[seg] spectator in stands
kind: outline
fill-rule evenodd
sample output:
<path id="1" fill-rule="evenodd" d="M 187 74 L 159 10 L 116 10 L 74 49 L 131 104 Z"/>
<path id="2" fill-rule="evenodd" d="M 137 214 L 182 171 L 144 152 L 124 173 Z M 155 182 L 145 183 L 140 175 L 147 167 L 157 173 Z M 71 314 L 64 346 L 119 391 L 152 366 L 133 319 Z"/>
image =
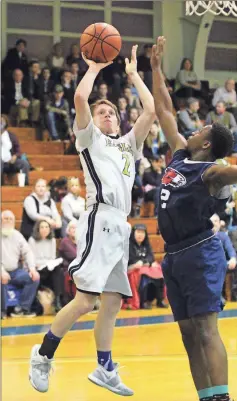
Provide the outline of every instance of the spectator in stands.
<path id="1" fill-rule="evenodd" d="M 197 75 L 193 70 L 193 65 L 191 60 L 187 58 L 184 58 L 181 63 L 180 70 L 177 74 L 175 84 L 175 92 L 176 96 L 181 97 L 187 98 L 200 96 L 201 90 L 201 85 L 200 81 L 197 76 Z"/>
<path id="2" fill-rule="evenodd" d="M 21 123 L 25 123 L 30 121 L 34 123 L 38 123 L 40 112 L 40 102 L 38 99 L 34 99 L 30 100 L 30 96 L 29 92 L 28 83 L 24 78 L 22 71 L 20 69 L 16 69 L 13 73 L 13 80 L 9 84 L 4 90 L 6 107 L 7 112 L 9 112 L 12 122 L 18 126 Z"/>
<path id="3" fill-rule="evenodd" d="M 39 87 L 40 99 L 42 103 L 44 111 L 46 104 L 49 100 L 50 94 L 53 93 L 54 86 L 54 82 L 51 78 L 50 71 L 50 69 L 46 67 L 47 68 L 43 68 L 42 73 L 39 80 Z"/>
<path id="4" fill-rule="evenodd" d="M 230 274 L 236 267 L 237 262 L 236 257 L 236 252 L 230 238 L 229 237 L 227 232 L 221 231 L 221 224 L 220 217 L 216 214 L 214 214 L 211 218 L 211 220 L 213 224 L 213 230 L 222 243 L 224 251 L 226 256 L 227 266 L 227 274 Z"/>
<path id="5" fill-rule="evenodd" d="M 72 177 L 68 179 L 68 193 L 62 200 L 61 206 L 62 212 L 62 237 L 65 237 L 66 233 L 66 229 L 68 225 L 69 222 L 75 220 L 77 221 L 79 219 L 80 215 L 85 209 L 85 199 L 80 196 L 80 186 L 79 179 L 76 177 Z"/>
<path id="6" fill-rule="evenodd" d="M 183 134 L 185 138 L 187 138 L 192 135 L 192 133 L 203 127 L 203 124 L 200 119 L 198 113 L 199 107 L 199 103 L 198 99 L 193 98 L 189 98 L 187 101 L 188 106 L 185 110 L 181 110 L 178 115 L 178 122 L 179 132 Z"/>
<path id="7" fill-rule="evenodd" d="M 219 101 L 224 102 L 228 111 L 233 112 L 234 116 L 237 121 L 237 97 L 235 87 L 235 81 L 232 79 L 228 79 L 225 83 L 224 87 L 221 87 L 217 89 L 216 90 L 213 97 L 212 104 L 215 108 L 217 104 Z"/>
<path id="8" fill-rule="evenodd" d="M 131 287 L 133 293 L 133 297 L 125 301 L 123 307 L 125 309 L 138 309 L 141 307 L 147 309 L 151 309 L 151 302 L 150 284 L 155 285 L 155 297 L 157 301 L 157 306 L 164 308 L 167 305 L 163 302 L 164 290 L 164 281 L 160 265 L 154 261 L 154 257 L 149 240 L 146 226 L 142 224 L 137 224 L 132 229 L 129 246 L 128 276 Z"/>
<path id="9" fill-rule="evenodd" d="M 55 141 L 68 140 L 72 133 L 70 118 L 70 113 L 68 101 L 64 97 L 64 93 L 62 85 L 56 85 L 54 91 L 54 99 L 47 102 L 46 107 L 47 114 L 46 115 L 47 123 L 51 139 Z"/>
<path id="10" fill-rule="evenodd" d="M 14 70 L 20 69 L 26 77 L 28 74 L 28 62 L 26 52 L 27 42 L 23 39 L 18 39 L 16 42 L 15 47 L 9 49 L 5 58 L 2 64 L 2 78 L 5 80 L 11 77 Z"/>
<path id="11" fill-rule="evenodd" d="M 144 44 L 144 49 L 143 54 L 139 55 L 137 58 L 137 71 L 142 71 L 144 74 L 144 81 L 151 92 L 152 90 L 152 76 L 150 60 L 152 48 L 152 45 L 150 44 L 146 44 L 145 46 Z"/>
<path id="12" fill-rule="evenodd" d="M 36 268 L 39 273 L 40 277 L 40 286 L 48 287 L 52 289 L 55 295 L 55 311 L 58 312 L 62 307 L 62 302 L 64 294 L 64 276 L 62 266 L 62 258 L 56 258 L 56 241 L 54 237 L 52 228 L 47 220 L 36 221 L 32 235 L 29 239 L 29 244 L 34 256 L 35 260 L 35 264 Z"/>
<path id="13" fill-rule="evenodd" d="M 41 71 L 39 62 L 36 60 L 34 60 L 30 62 L 29 71 L 29 76 L 28 80 L 29 84 L 29 90 L 28 88 L 29 94 L 29 99 L 31 100 L 36 99 L 40 99 L 40 77 Z"/>
<path id="14" fill-rule="evenodd" d="M 118 110 L 121 121 L 120 127 L 121 129 L 121 134 L 124 135 L 126 134 L 126 128 L 128 121 L 128 112 L 127 108 L 128 104 L 126 98 L 124 97 L 120 97 L 118 100 Z"/>
<path id="15" fill-rule="evenodd" d="M 124 91 L 124 97 L 126 98 L 128 105 L 129 108 L 138 108 L 136 109 L 141 110 L 141 104 L 139 99 L 136 95 L 132 94 L 132 91 L 130 87 L 129 86 L 125 86 Z"/>
<path id="16" fill-rule="evenodd" d="M 91 104 L 95 103 L 98 100 L 109 100 L 108 95 L 108 87 L 106 83 L 105 82 L 101 82 L 98 86 L 98 89 L 96 95 L 92 97 L 92 99 L 90 101 Z"/>
<path id="17" fill-rule="evenodd" d="M 233 195 L 231 195 L 226 204 L 226 206 L 225 210 L 221 213 L 219 213 L 221 220 L 224 221 L 229 232 L 237 230 L 237 215 L 235 201 L 233 197 Z"/>
<path id="18" fill-rule="evenodd" d="M 152 158 L 154 154 L 156 156 L 157 156 L 160 148 L 163 142 L 164 142 L 162 133 L 161 128 L 158 122 L 156 120 L 152 125 L 152 126 L 146 139 L 144 143 L 143 152 L 144 157 L 148 159 Z"/>
<path id="19" fill-rule="evenodd" d="M 125 62 L 124 58 L 120 53 L 113 61 L 113 63 L 105 69 L 103 71 L 103 78 L 107 85 L 111 86 L 112 88 L 113 101 L 116 102 L 119 96 L 120 96 L 121 88 L 126 80 L 127 74 L 126 76 L 125 69 Z"/>
<path id="20" fill-rule="evenodd" d="M 55 202 L 51 198 L 47 188 L 46 182 L 43 178 L 36 181 L 35 187 L 35 191 L 25 198 L 23 208 L 23 212 L 21 230 L 20 230 L 24 237 L 28 240 L 32 233 L 35 222 L 43 220 L 48 222 L 53 230 L 61 229 L 62 224 L 60 215 L 59 214 Z"/>
<path id="21" fill-rule="evenodd" d="M 149 160 L 151 164 L 150 168 L 146 169 L 143 176 L 143 182 L 144 190 L 145 194 L 144 199 L 145 202 L 154 202 L 155 204 L 155 208 L 154 213 L 156 217 L 158 214 L 158 212 L 159 194 L 161 181 L 164 170 L 163 169 L 163 160 L 162 156 L 157 156 L 153 155 Z"/>
<path id="22" fill-rule="evenodd" d="M 74 117 L 75 115 L 74 102 L 74 89 L 72 79 L 72 75 L 71 71 L 67 70 L 64 70 L 64 71 L 61 78 L 61 82 L 63 89 L 64 93 L 64 97 L 67 101 L 69 105 L 69 108 L 71 117 Z"/>
<path id="23" fill-rule="evenodd" d="M 226 127 L 230 129 L 234 136 L 234 143 L 233 152 L 237 152 L 237 124 L 233 114 L 226 111 L 226 106 L 224 102 L 223 101 L 219 101 L 216 105 L 215 110 L 208 113 L 206 120 L 206 124 L 209 125 L 215 122 L 219 122 L 226 126 Z"/>
<path id="24" fill-rule="evenodd" d="M 34 317 L 36 314 L 31 312 L 31 308 L 36 295 L 39 284 L 39 275 L 35 267 L 34 257 L 30 248 L 27 242 L 22 235 L 22 234 L 15 229 L 15 216 L 11 211 L 7 210 L 1 214 L 2 224 L 2 265 L 1 276 L 2 290 L 4 301 L 4 308 L 3 313 L 6 313 L 7 297 L 7 285 L 11 285 L 17 288 L 21 288 L 22 290 L 20 297 L 19 302 L 11 316 L 16 317 Z M 23 268 L 22 263 L 23 263 L 26 268 Z"/>
<path id="25" fill-rule="evenodd" d="M 87 71 L 88 67 L 81 55 L 79 46 L 76 44 L 72 44 L 69 56 L 67 56 L 66 61 L 67 65 L 70 67 L 73 63 L 77 63 L 78 64 L 80 73 L 83 74 Z"/>
<path id="26" fill-rule="evenodd" d="M 79 71 L 79 67 L 77 63 L 75 62 L 74 61 L 71 65 L 70 70 L 71 74 L 72 86 L 75 92 L 76 89 L 80 81 L 82 76 L 81 75 Z"/>
<path id="27" fill-rule="evenodd" d="M 65 282 L 65 291 L 67 294 L 67 301 L 68 301 L 72 300 L 75 294 L 76 288 L 68 272 L 68 268 L 71 262 L 75 259 L 77 255 L 77 250 L 76 233 L 77 223 L 74 221 L 70 221 L 67 226 L 66 231 L 67 236 L 61 240 L 59 247 L 59 254 L 63 259 L 63 263 Z"/>
<path id="28" fill-rule="evenodd" d="M 58 42 L 53 45 L 51 53 L 48 56 L 46 61 L 47 65 L 51 71 L 51 76 L 55 83 L 59 82 L 61 72 L 65 67 L 65 61 L 64 59 L 62 46 L 60 42 Z"/>
<path id="29" fill-rule="evenodd" d="M 4 183 L 4 178 L 3 174 L 13 174 L 20 171 L 25 174 L 25 184 L 28 185 L 29 183 L 29 178 L 28 176 L 30 168 L 29 163 L 25 160 L 21 159 L 21 153 L 19 141 L 16 135 L 8 131 L 8 127 L 9 123 L 7 115 L 1 115 L 1 176 L 2 186 Z"/>
<path id="30" fill-rule="evenodd" d="M 136 108 L 134 107 L 129 109 L 128 116 L 129 116 L 128 119 L 127 123 L 124 125 L 124 129 L 125 133 L 128 133 L 132 128 L 137 120 L 139 116 L 139 110 Z"/>

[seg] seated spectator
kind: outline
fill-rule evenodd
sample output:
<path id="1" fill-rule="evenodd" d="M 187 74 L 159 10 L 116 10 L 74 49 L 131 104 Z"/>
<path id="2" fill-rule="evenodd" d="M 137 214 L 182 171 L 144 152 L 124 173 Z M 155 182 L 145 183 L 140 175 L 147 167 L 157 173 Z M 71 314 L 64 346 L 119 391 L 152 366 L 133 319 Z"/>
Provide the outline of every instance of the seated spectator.
<path id="1" fill-rule="evenodd" d="M 235 81 L 232 79 L 228 79 L 225 83 L 225 87 L 219 87 L 215 92 L 213 97 L 212 104 L 215 108 L 218 102 L 224 102 L 228 111 L 232 112 L 234 114 L 236 121 L 237 119 L 237 97 L 235 87 Z"/>
<path id="2" fill-rule="evenodd" d="M 135 108 L 139 110 L 141 110 L 142 109 L 141 104 L 139 98 L 135 95 L 133 95 L 130 87 L 128 86 L 127 85 L 124 89 L 124 97 L 126 98 L 128 105 L 129 108 Z"/>
<path id="3" fill-rule="evenodd" d="M 40 102 L 38 99 L 34 99 L 30 100 L 30 97 L 28 83 L 24 76 L 21 70 L 17 69 L 13 71 L 13 79 L 4 89 L 5 102 L 7 113 L 9 112 L 12 123 L 17 126 L 23 122 L 25 123 L 30 121 L 34 123 L 38 122 L 40 113 Z"/>
<path id="4" fill-rule="evenodd" d="M 225 252 L 227 268 L 227 274 L 230 274 L 236 267 L 237 260 L 236 259 L 236 252 L 230 238 L 229 237 L 227 232 L 220 231 L 221 227 L 221 223 L 220 218 L 217 214 L 214 214 L 211 218 L 211 220 L 213 224 L 213 230 L 216 235 L 220 240 L 223 246 L 224 252 Z M 225 292 L 224 295 L 226 295 Z"/>
<path id="5" fill-rule="evenodd" d="M 28 174 L 29 174 L 30 167 L 29 163 L 25 160 L 21 159 L 21 153 L 19 141 L 16 135 L 8 131 L 8 124 L 9 124 L 7 116 L 1 114 L 1 176 L 2 186 L 4 183 L 4 174 L 13 174 L 20 171 L 25 174 L 25 184 L 28 185 L 29 183 L 29 178 Z"/>
<path id="6" fill-rule="evenodd" d="M 80 74 L 84 75 L 88 68 L 87 64 L 86 64 L 81 55 L 79 46 L 76 44 L 72 44 L 70 52 L 66 59 L 66 62 L 69 67 L 72 66 L 73 63 L 77 63 L 79 68 Z"/>
<path id="7" fill-rule="evenodd" d="M 151 290 L 150 286 L 152 283 L 155 287 L 155 297 L 157 302 L 157 306 L 164 308 L 168 306 L 163 302 L 164 294 L 164 282 L 161 267 L 158 263 L 154 261 L 154 256 L 150 244 L 147 232 L 146 226 L 142 224 L 133 226 L 130 238 L 129 249 L 128 276 L 133 295 L 133 297 L 124 301 L 123 309 L 138 309 L 140 308 L 151 309 Z"/>
<path id="8" fill-rule="evenodd" d="M 80 73 L 78 64 L 75 62 L 74 61 L 71 65 L 70 70 L 71 74 L 72 86 L 74 90 L 74 93 L 82 77 L 81 73 Z"/>
<path id="9" fill-rule="evenodd" d="M 62 224 L 60 215 L 59 214 L 55 203 L 47 190 L 46 182 L 43 178 L 36 181 L 35 187 L 35 191 L 24 199 L 23 212 L 21 228 L 20 230 L 24 237 L 28 240 L 32 234 L 35 223 L 42 220 L 46 221 L 50 224 L 51 228 L 56 230 L 61 228 Z"/>
<path id="10" fill-rule="evenodd" d="M 125 72 L 125 62 L 124 58 L 120 53 L 113 61 L 113 63 L 104 69 L 103 70 L 103 79 L 106 83 L 107 85 L 112 86 L 112 89 L 113 101 L 116 102 L 120 94 L 121 90 L 121 88 L 126 80 L 127 75 Z"/>
<path id="11" fill-rule="evenodd" d="M 124 97 L 120 97 L 118 100 L 118 111 L 121 121 L 120 127 L 121 129 L 121 134 L 124 135 L 126 134 L 126 128 L 128 120 L 128 112 L 127 108 L 128 104 L 126 98 Z"/>
<path id="12" fill-rule="evenodd" d="M 69 108 L 71 117 L 74 117 L 75 115 L 74 102 L 74 93 L 75 93 L 72 80 L 72 73 L 68 70 L 64 70 L 64 71 L 61 78 L 61 84 L 63 88 L 64 93 L 64 97 L 67 101 L 69 105 Z"/>
<path id="13" fill-rule="evenodd" d="M 154 202 L 155 204 L 155 208 L 154 213 L 156 217 L 158 214 L 159 194 L 161 181 L 164 170 L 163 168 L 163 164 L 164 162 L 162 156 L 156 156 L 154 155 L 153 157 L 148 160 L 151 164 L 150 168 L 146 169 L 143 176 L 143 183 L 145 195 L 144 196 L 144 201 L 147 202 Z"/>
<path id="14" fill-rule="evenodd" d="M 68 179 L 68 193 L 62 200 L 61 206 L 62 212 L 62 237 L 65 237 L 66 233 L 66 229 L 70 221 L 77 220 L 79 219 L 80 215 L 85 209 L 85 199 L 80 196 L 79 197 L 80 192 L 80 188 L 79 179 L 75 177 L 72 177 Z"/>
<path id="15" fill-rule="evenodd" d="M 235 200 L 234 201 L 233 196 L 232 194 L 229 198 L 227 203 L 226 204 L 225 210 L 220 213 L 218 212 L 219 215 L 221 220 L 225 222 L 228 232 L 234 231 L 237 230 L 237 213 L 236 209 Z"/>
<path id="16" fill-rule="evenodd" d="M 40 77 L 41 71 L 39 62 L 36 60 L 34 60 L 30 62 L 29 71 L 28 83 L 29 87 L 29 96 L 30 100 L 35 99 L 40 99 L 40 87 L 39 89 L 40 83 Z"/>
<path id="17" fill-rule="evenodd" d="M 98 89 L 96 94 L 94 95 L 90 101 L 90 104 L 92 104 L 96 102 L 98 100 L 109 100 L 108 95 L 108 87 L 106 83 L 105 82 L 101 82 L 98 86 Z"/>
<path id="18" fill-rule="evenodd" d="M 51 78 L 50 71 L 50 69 L 46 67 L 47 68 L 43 68 L 42 73 L 39 80 L 39 87 L 40 99 L 43 104 L 43 109 L 45 108 L 46 104 L 49 100 L 50 94 L 53 93 L 54 86 L 54 82 Z"/>
<path id="19" fill-rule="evenodd" d="M 35 263 L 33 254 L 27 242 L 22 235 L 22 234 L 15 229 L 15 216 L 11 211 L 7 210 L 1 214 L 2 224 L 2 260 L 1 283 L 2 298 L 4 302 L 1 306 L 3 315 L 7 314 L 7 285 L 10 284 L 17 288 L 21 288 L 22 290 L 19 302 L 11 316 L 16 317 L 34 317 L 36 314 L 31 312 L 31 308 L 36 295 L 39 284 L 39 275 L 35 267 Z M 22 261 L 26 268 L 26 269 L 22 267 Z"/>
<path id="20" fill-rule="evenodd" d="M 157 156 L 160 148 L 163 143 L 163 140 L 161 128 L 158 122 L 156 120 L 152 125 L 148 135 L 144 143 L 143 152 L 144 157 L 148 159 L 152 158 L 154 154 L 156 156 Z"/>
<path id="21" fill-rule="evenodd" d="M 189 98 L 187 102 L 189 107 L 184 110 L 181 110 L 178 115 L 178 122 L 179 132 L 186 138 L 187 138 L 192 135 L 192 133 L 203 127 L 203 124 L 200 119 L 198 115 L 199 106 L 199 102 L 197 99 L 193 98 Z"/>
<path id="22" fill-rule="evenodd" d="M 64 97 L 64 93 L 62 85 L 56 85 L 54 90 L 53 99 L 48 101 L 46 105 L 46 112 L 47 112 L 46 116 L 47 124 L 51 138 L 54 141 L 68 140 L 72 134 L 70 118 L 70 113 L 68 101 Z"/>
<path id="23" fill-rule="evenodd" d="M 150 44 L 146 44 L 145 46 L 144 44 L 144 49 L 143 54 L 139 55 L 137 58 L 137 71 L 142 71 L 144 74 L 144 81 L 146 85 L 152 93 L 152 74 L 150 61 L 152 49 L 152 45 Z"/>
<path id="24" fill-rule="evenodd" d="M 216 105 L 215 110 L 208 113 L 206 120 L 206 124 L 209 125 L 215 122 L 217 122 L 221 123 L 225 126 L 230 129 L 234 136 L 234 143 L 233 152 L 237 152 L 237 124 L 233 114 L 226 111 L 226 106 L 224 102 L 223 101 L 219 101 Z"/>
<path id="25" fill-rule="evenodd" d="M 40 286 L 44 286 L 52 289 L 55 295 L 55 311 L 58 312 L 62 307 L 62 302 L 64 294 L 64 277 L 63 270 L 61 266 L 62 262 L 62 258 L 56 258 L 56 241 L 54 237 L 52 228 L 46 220 L 36 221 L 32 235 L 29 239 L 29 245 L 33 253 L 35 260 L 35 264 L 36 268 L 39 273 L 40 277 Z"/>
<path id="26" fill-rule="evenodd" d="M 135 218 L 139 218 L 140 216 L 140 210 L 144 200 L 144 191 L 142 183 L 142 178 L 140 172 L 140 160 L 136 162 L 135 167 L 135 177 L 134 184 L 132 190 L 132 204 L 131 217 Z"/>
<path id="27" fill-rule="evenodd" d="M 27 42 L 23 39 L 18 39 L 16 42 L 15 47 L 9 49 L 5 58 L 2 63 L 2 78 L 3 80 L 7 80 L 12 77 L 12 74 L 14 70 L 20 69 L 25 76 L 29 75 L 28 74 L 28 62 L 26 52 Z"/>
<path id="28" fill-rule="evenodd" d="M 77 248 L 76 233 L 77 223 L 74 221 L 70 221 L 67 226 L 66 231 L 67 236 L 62 239 L 59 246 L 59 256 L 63 258 L 63 263 L 65 282 L 65 289 L 68 298 L 67 301 L 71 301 L 74 297 L 76 289 L 75 285 L 70 276 L 68 272 L 68 268 L 71 262 L 76 258 L 77 254 Z"/>
<path id="29" fill-rule="evenodd" d="M 58 42 L 53 45 L 51 53 L 48 56 L 46 61 L 47 65 L 51 71 L 51 76 L 55 83 L 59 82 L 59 79 L 61 72 L 65 67 L 65 61 L 64 59 L 62 46 L 60 42 Z"/>
<path id="30" fill-rule="evenodd" d="M 187 98 L 200 96 L 201 90 L 201 85 L 200 81 L 197 76 L 197 75 L 193 70 L 193 65 L 191 60 L 187 58 L 184 58 L 181 63 L 180 70 L 177 74 L 175 84 L 175 92 L 176 96 L 181 97 Z"/>
<path id="31" fill-rule="evenodd" d="M 132 109 L 131 107 L 128 113 L 128 120 L 126 124 L 124 125 L 124 129 L 125 133 L 128 133 L 133 127 L 139 116 L 139 110 L 137 108 L 133 107 Z"/>

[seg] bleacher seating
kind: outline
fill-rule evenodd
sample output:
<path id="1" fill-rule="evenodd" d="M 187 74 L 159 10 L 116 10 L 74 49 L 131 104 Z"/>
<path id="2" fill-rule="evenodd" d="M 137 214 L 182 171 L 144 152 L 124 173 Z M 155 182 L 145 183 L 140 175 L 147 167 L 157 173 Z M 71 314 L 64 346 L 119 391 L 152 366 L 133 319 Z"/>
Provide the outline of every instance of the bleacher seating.
<path id="1" fill-rule="evenodd" d="M 25 128 L 9 127 L 9 131 L 16 134 L 20 142 L 22 153 L 26 153 L 29 161 L 35 169 L 29 173 L 29 184 L 31 185 L 22 188 L 17 186 L 17 176 L 6 177 L 4 182 L 8 185 L 2 186 L 2 210 L 10 209 L 14 214 L 16 218 L 16 228 L 19 229 L 21 223 L 23 203 L 24 199 L 33 191 L 36 180 L 40 178 L 46 179 L 47 181 L 64 176 L 68 177 L 73 176 L 78 176 L 81 184 L 81 196 L 85 197 L 85 192 L 84 177 L 81 168 L 80 161 L 78 156 L 72 156 L 64 155 L 65 144 L 57 142 L 42 142 L 36 140 L 36 131 L 32 128 Z M 157 234 L 157 219 L 150 217 L 154 215 L 154 205 L 150 202 L 142 206 L 141 215 L 141 219 L 129 219 L 130 225 L 141 223 L 146 225 L 153 250 L 155 254 L 155 259 L 160 262 L 163 258 L 164 254 L 164 242 L 161 236 Z M 61 214 L 61 208 L 59 202 L 56 206 Z"/>

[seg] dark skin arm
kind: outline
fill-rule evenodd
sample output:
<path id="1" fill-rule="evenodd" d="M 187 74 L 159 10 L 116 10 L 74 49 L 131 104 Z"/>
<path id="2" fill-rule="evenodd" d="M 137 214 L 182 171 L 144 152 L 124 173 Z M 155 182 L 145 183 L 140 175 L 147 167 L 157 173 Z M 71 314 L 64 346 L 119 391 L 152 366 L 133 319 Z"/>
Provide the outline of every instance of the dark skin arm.
<path id="1" fill-rule="evenodd" d="M 214 195 L 220 191 L 224 186 L 236 184 L 237 182 L 237 166 L 229 166 L 227 167 L 219 165 L 214 165 L 205 171 L 203 178 L 204 183 L 208 186 L 211 195 Z"/>
<path id="2" fill-rule="evenodd" d="M 173 115 L 173 107 L 171 98 L 168 90 L 165 84 L 164 76 L 161 69 L 161 65 L 166 41 L 164 37 L 158 37 L 157 44 L 153 46 L 152 51 L 151 61 L 153 84 L 153 93 L 155 105 L 155 110 L 161 126 L 167 141 L 171 149 L 172 153 L 180 149 L 186 149 L 187 145 L 187 142 L 184 137 L 179 134 L 177 126 L 176 121 Z"/>

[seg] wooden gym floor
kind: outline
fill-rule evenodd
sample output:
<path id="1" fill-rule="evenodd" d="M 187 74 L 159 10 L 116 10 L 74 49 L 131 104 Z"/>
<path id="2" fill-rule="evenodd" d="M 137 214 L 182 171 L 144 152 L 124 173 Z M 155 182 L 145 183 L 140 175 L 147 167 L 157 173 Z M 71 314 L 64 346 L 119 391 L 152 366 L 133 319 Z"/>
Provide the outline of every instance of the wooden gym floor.
<path id="1" fill-rule="evenodd" d="M 31 347 L 36 343 L 40 343 L 52 320 L 52 317 L 40 317 L 33 319 L 8 319 L 2 322 L 2 381 L 3 401 L 112 401 L 118 399 L 118 396 L 91 383 L 87 379 L 87 374 L 95 368 L 95 348 L 92 327 L 96 315 L 92 314 L 86 316 L 74 326 L 62 342 L 56 356 L 55 371 L 51 378 L 49 393 L 41 394 L 32 389 L 28 381 L 28 363 Z M 135 390 L 135 394 L 132 399 L 136 401 L 196 401 L 197 397 L 192 381 L 186 356 L 180 337 L 177 326 L 173 321 L 170 310 L 153 309 L 149 311 L 121 311 L 117 321 L 113 350 L 113 359 L 120 362 L 123 367 L 120 373 L 125 383 Z M 221 334 L 228 352 L 229 362 L 229 383 L 232 397 L 237 398 L 237 303 L 230 303 L 220 316 L 219 325 Z"/>

